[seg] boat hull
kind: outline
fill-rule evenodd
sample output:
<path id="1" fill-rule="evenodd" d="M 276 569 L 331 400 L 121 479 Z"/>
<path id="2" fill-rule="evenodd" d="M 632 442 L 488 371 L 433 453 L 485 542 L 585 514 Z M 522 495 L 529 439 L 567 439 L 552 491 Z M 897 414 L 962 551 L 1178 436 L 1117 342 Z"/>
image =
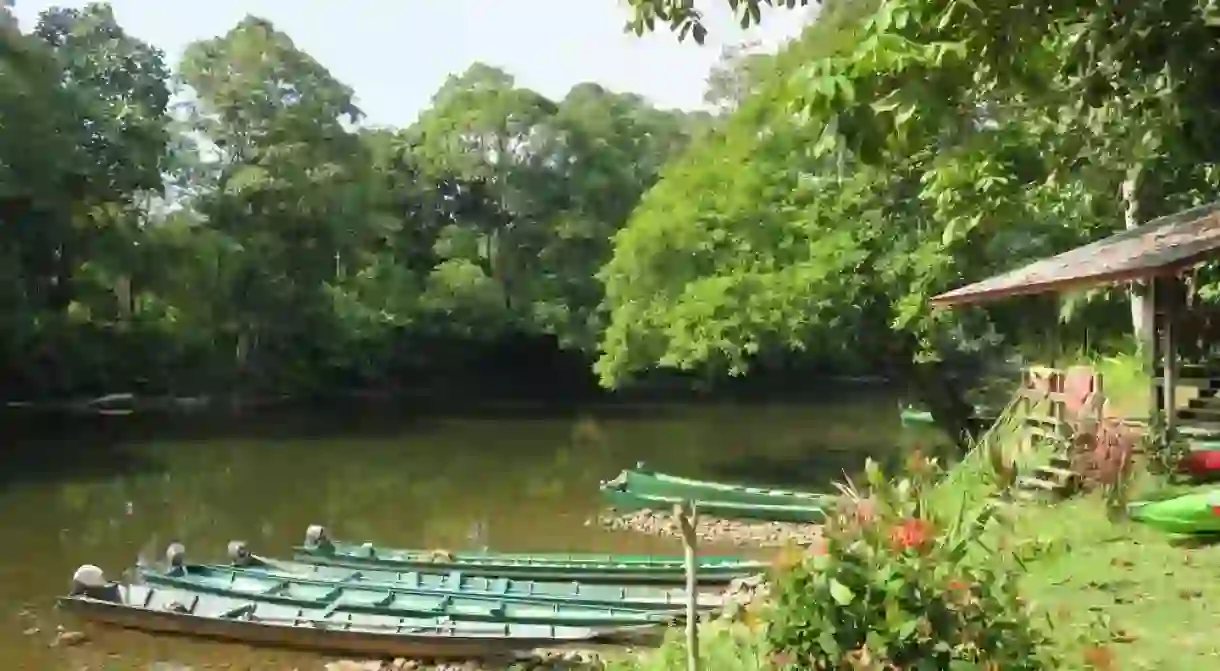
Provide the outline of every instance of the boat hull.
<path id="1" fill-rule="evenodd" d="M 506 628 L 503 636 L 490 626 L 473 633 L 469 626 L 394 627 L 392 618 L 370 619 L 360 622 L 337 619 L 332 614 L 320 619 L 241 619 L 198 614 L 199 599 L 208 597 L 183 591 L 128 585 L 124 590 L 137 596 L 121 603 L 79 596 L 61 597 L 59 607 L 87 621 L 153 633 L 170 634 L 337 654 L 372 657 L 404 657 L 422 659 L 463 659 L 496 657 L 534 648 L 594 641 L 605 635 L 594 630 L 549 630 L 559 635 L 509 635 Z M 169 592 L 173 598 L 189 601 L 195 606 L 191 613 L 176 612 L 157 607 L 141 605 L 140 590 L 163 594 Z M 165 606 L 165 596 L 149 600 Z M 226 605 L 235 601 L 212 596 Z M 369 629 L 377 622 L 381 622 L 381 630 Z"/>
<path id="2" fill-rule="evenodd" d="M 822 523 L 826 517 L 825 507 L 812 505 L 748 504 L 721 500 L 699 499 L 695 501 L 699 514 L 718 518 L 803 523 Z M 680 498 L 642 494 L 608 484 L 601 487 L 602 496 L 606 503 L 616 509 L 625 511 L 642 510 L 668 511 L 684 500 Z"/>
<path id="3" fill-rule="evenodd" d="M 1191 494 L 1161 501 L 1132 503 L 1129 509 L 1130 516 L 1134 520 L 1168 533 L 1179 534 L 1220 534 L 1220 490 Z"/>
<path id="4" fill-rule="evenodd" d="M 569 581 L 619 585 L 653 583 L 658 584 L 681 584 L 686 580 L 684 563 L 669 560 L 657 561 L 635 556 L 623 561 L 599 562 L 589 560 L 573 561 L 557 561 L 530 557 L 518 559 L 494 556 L 484 559 L 446 553 L 425 553 L 420 551 L 378 547 L 368 543 L 359 545 L 326 539 L 325 543 L 295 547 L 294 559 L 302 562 L 360 569 L 366 568 L 399 570 L 438 574 L 456 572 L 471 575 L 530 580 Z M 699 571 L 701 583 L 721 583 L 765 570 L 767 566 L 761 562 L 719 557 L 700 562 Z"/>
<path id="5" fill-rule="evenodd" d="M 235 568 L 202 566 L 183 566 L 167 571 L 144 567 L 138 570 L 146 583 L 237 598 L 311 608 L 323 609 L 340 602 L 346 611 L 405 617 L 447 617 L 457 621 L 558 625 L 578 627 L 604 627 L 662 625 L 676 620 L 680 614 L 675 611 L 658 611 L 612 606 L 592 606 L 553 601 L 543 602 L 518 599 L 499 599 L 458 594 L 426 594 L 385 585 L 379 586 L 356 582 L 341 583 L 255 574 Z"/>
<path id="6" fill-rule="evenodd" d="M 391 585 L 396 588 L 436 595 L 455 594 L 471 595 L 496 599 L 519 599 L 531 601 L 556 601 L 581 605 L 606 605 L 653 610 L 685 609 L 687 598 L 684 589 L 666 586 L 597 584 L 562 581 L 519 580 L 486 576 L 473 576 L 458 572 L 442 574 L 374 568 L 354 569 L 329 565 L 282 561 L 258 557 L 259 565 L 240 568 L 257 574 L 382 586 Z M 699 593 L 700 604 L 710 608 L 722 605 L 723 597 L 707 593 Z"/>

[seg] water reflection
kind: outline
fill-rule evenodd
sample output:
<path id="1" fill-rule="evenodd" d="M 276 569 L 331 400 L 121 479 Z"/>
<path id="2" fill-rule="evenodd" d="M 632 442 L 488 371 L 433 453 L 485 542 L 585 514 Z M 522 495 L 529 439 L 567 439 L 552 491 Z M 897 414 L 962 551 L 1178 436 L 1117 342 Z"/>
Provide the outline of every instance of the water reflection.
<path id="1" fill-rule="evenodd" d="M 323 523 L 339 538 L 376 540 L 392 545 L 463 549 L 678 552 L 673 540 L 604 532 L 589 524 L 598 506 L 596 484 L 641 459 L 660 469 L 692 475 L 791 486 L 824 487 L 830 479 L 859 468 L 865 456 L 890 456 L 904 441 L 891 398 L 868 398 L 823 405 L 777 405 L 591 409 L 556 417 L 546 413 L 430 418 L 426 421 L 281 420 L 290 426 L 222 427 L 228 438 L 131 424 L 107 428 L 84 469 L 72 470 L 55 463 L 77 453 L 87 435 L 35 441 L 35 461 L 4 464 L 8 485 L 0 485 L 0 510 L 5 511 L 6 551 L 0 555 L 0 603 L 14 612 L 0 614 L 0 661 L 8 668 L 102 667 L 110 654 L 119 654 L 134 667 L 169 660 L 190 664 L 231 663 L 247 668 L 314 668 L 313 658 L 91 629 L 93 642 L 75 649 L 47 647 L 60 620 L 50 607 L 78 565 L 95 562 L 115 577 L 141 557 L 159 560 L 168 542 L 181 540 L 194 560 L 223 561 L 228 540 L 245 539 L 253 551 L 277 556 L 302 539 L 308 524 Z"/>

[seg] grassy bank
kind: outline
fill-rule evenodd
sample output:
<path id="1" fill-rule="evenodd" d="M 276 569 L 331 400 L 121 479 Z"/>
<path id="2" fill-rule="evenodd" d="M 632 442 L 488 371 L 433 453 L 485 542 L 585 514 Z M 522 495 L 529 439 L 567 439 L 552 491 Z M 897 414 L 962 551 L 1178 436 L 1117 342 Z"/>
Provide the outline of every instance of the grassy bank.
<path id="1" fill-rule="evenodd" d="M 1046 618 L 1046 629 L 1062 652 L 1066 669 L 1155 669 L 1167 671 L 1220 668 L 1220 638 L 1213 636 L 1220 620 L 1220 546 L 1186 547 L 1173 542 L 1167 535 L 1128 521 L 1109 517 L 1102 497 L 1095 494 L 1055 505 L 1024 504 L 1012 507 L 1011 524 L 996 526 L 993 544 L 1011 551 L 1024 563 L 1018 575 L 1021 592 L 1029 603 Z M 706 669 L 755 671 L 769 668 L 761 638 L 765 622 L 752 626 L 715 624 L 704 628 L 702 651 Z M 974 504 L 994 493 L 995 475 L 986 449 L 976 449 L 949 472 L 933 494 L 932 504 L 939 508 Z M 1104 365 L 1108 389 L 1125 403 L 1137 404 L 1147 387 L 1134 357 L 1111 357 Z M 673 640 L 661 649 L 617 663 L 619 671 L 678 671 L 685 668 L 685 654 L 678 631 Z M 1183 492 L 1143 473 L 1129 486 L 1132 499 L 1165 497 Z M 996 433 L 992 438 L 1010 455 L 1016 451 L 1016 430 Z M 1039 455 L 1021 455 L 1023 460 L 1036 460 Z"/>

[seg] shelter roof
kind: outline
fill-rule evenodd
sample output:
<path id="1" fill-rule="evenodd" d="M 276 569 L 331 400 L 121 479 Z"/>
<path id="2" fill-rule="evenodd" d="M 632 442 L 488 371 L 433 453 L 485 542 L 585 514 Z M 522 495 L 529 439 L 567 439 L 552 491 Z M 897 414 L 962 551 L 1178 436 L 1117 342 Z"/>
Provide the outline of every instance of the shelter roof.
<path id="1" fill-rule="evenodd" d="M 1104 284 L 1112 284 L 1177 273 L 1220 254 L 1220 201 L 1152 220 L 1144 225 L 990 278 L 933 297 L 930 302 L 938 308 L 989 302 L 1012 296 L 1085 289 Z"/>

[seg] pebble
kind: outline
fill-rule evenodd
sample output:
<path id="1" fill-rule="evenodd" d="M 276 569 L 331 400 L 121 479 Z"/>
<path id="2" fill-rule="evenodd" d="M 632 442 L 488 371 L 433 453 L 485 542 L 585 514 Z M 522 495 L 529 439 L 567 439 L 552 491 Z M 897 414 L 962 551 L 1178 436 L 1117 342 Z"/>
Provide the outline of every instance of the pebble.
<path id="1" fill-rule="evenodd" d="M 590 650 L 562 649 L 558 650 L 538 650 L 521 655 L 511 660 L 479 662 L 475 661 L 433 663 L 401 658 L 392 661 L 374 660 L 341 660 L 327 663 L 323 671 L 493 671 L 504 671 L 508 669 L 523 671 L 599 671 L 606 667 L 600 653 Z"/>
<path id="2" fill-rule="evenodd" d="M 794 545 L 808 546 L 821 536 L 821 525 L 783 522 L 752 522 L 702 517 L 698 521 L 696 531 L 700 539 L 709 542 L 730 542 L 739 546 L 778 547 Z M 669 512 L 662 513 L 645 510 L 626 514 L 619 514 L 612 511 L 600 515 L 597 521 L 599 525 L 612 530 L 637 532 L 678 537 L 680 533 L 677 522 Z"/>
<path id="3" fill-rule="evenodd" d="M 63 647 L 79 645 L 89 640 L 85 633 L 77 631 L 64 630 L 58 632 L 54 640 L 51 644 L 52 647 Z"/>

